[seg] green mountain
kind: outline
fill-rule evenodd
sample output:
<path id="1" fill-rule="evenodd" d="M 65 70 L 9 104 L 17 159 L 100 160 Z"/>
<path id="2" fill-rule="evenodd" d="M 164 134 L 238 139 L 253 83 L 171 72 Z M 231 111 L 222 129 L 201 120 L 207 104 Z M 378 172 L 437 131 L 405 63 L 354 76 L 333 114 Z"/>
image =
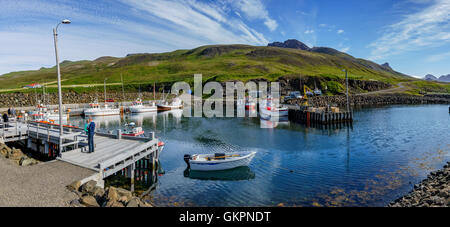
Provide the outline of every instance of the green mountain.
<path id="1" fill-rule="evenodd" d="M 165 82 L 169 83 L 179 81 L 192 81 L 193 74 L 202 73 L 204 80 L 226 81 L 233 80 L 247 81 L 253 79 L 263 78 L 273 81 L 283 76 L 288 77 L 297 77 L 301 76 L 318 77 L 328 80 L 338 80 L 344 78 L 343 68 L 348 69 L 350 79 L 367 80 L 375 80 L 393 84 L 404 81 L 416 80 L 408 76 L 393 70 L 389 67 L 383 66 L 367 60 L 357 58 L 330 48 L 317 47 L 306 50 L 278 47 L 269 47 L 242 45 L 214 45 L 200 47 L 190 50 L 179 50 L 167 53 L 141 54 L 131 54 L 123 58 L 107 57 L 102 57 L 92 61 L 65 61 L 61 63 L 61 72 L 64 86 L 75 85 L 103 84 L 105 77 L 108 84 L 120 83 L 122 74 L 125 84 L 148 84 Z M 56 81 L 55 67 L 29 71 L 13 72 L 0 76 L 0 89 L 8 89 L 19 88 L 34 82 L 45 83 Z"/>

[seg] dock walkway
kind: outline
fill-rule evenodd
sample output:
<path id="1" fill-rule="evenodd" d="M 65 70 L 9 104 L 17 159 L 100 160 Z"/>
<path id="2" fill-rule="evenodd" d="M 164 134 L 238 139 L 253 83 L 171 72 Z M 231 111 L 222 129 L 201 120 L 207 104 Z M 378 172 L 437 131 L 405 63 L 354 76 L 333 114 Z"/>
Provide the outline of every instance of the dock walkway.
<path id="1" fill-rule="evenodd" d="M 116 134 L 96 133 L 94 137 L 95 153 L 88 153 L 88 145 L 87 136 L 81 128 L 64 126 L 63 135 L 60 135 L 59 129 L 59 125 L 37 122 L 9 122 L 7 123 L 1 123 L 0 142 L 12 142 L 19 141 L 24 143 L 28 148 L 47 156 L 97 172 L 98 174 L 92 177 L 93 180 L 102 182 L 104 178 L 112 175 L 128 167 L 132 172 L 135 168 L 135 163 L 144 158 L 151 158 L 154 162 L 158 160 L 162 147 L 157 138 L 155 138 L 154 133 L 150 133 L 148 137 L 136 137 L 122 136 L 122 132 L 119 129 Z"/>

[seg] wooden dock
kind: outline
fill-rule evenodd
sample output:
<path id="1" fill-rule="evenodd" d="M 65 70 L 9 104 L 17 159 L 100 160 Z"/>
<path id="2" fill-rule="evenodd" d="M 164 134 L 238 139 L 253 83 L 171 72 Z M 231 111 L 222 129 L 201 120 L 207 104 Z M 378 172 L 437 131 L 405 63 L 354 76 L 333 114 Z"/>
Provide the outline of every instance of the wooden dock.
<path id="1" fill-rule="evenodd" d="M 88 145 L 87 136 L 82 129 L 75 127 L 64 127 L 64 132 L 61 136 L 59 130 L 59 125 L 36 122 L 10 122 L 6 123 L 0 123 L 2 127 L 0 133 L 0 141 L 5 142 L 12 142 L 21 141 L 29 148 L 44 155 L 82 167 L 96 171 L 98 173 L 86 180 L 96 180 L 101 187 L 104 184 L 103 179 L 125 169 L 129 170 L 131 177 L 134 177 L 135 163 L 142 159 L 146 158 L 152 160 L 153 164 L 158 161 L 159 155 L 163 148 L 163 144 L 151 132 L 149 137 L 133 137 L 123 136 L 121 131 L 117 130 L 116 134 L 96 133 L 94 137 L 95 153 L 88 153 Z"/>
<path id="2" fill-rule="evenodd" d="M 353 122 L 353 111 L 348 112 L 344 111 L 335 111 L 327 110 L 327 108 L 304 108 L 297 106 L 289 106 L 289 120 L 297 123 L 301 123 L 309 125 L 329 125 Z"/>

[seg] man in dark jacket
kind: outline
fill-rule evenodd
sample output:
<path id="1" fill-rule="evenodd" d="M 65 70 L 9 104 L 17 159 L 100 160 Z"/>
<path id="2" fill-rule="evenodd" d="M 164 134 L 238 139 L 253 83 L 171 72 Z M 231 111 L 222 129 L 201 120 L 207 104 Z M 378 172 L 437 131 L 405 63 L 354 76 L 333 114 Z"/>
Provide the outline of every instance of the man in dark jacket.
<path id="1" fill-rule="evenodd" d="M 8 114 L 4 113 L 3 116 L 3 122 L 6 123 L 8 122 Z"/>
<path id="2" fill-rule="evenodd" d="M 89 149 L 89 153 L 93 153 L 94 151 L 94 143 L 95 127 L 95 123 L 91 120 L 93 119 L 89 119 L 88 132 L 88 139 Z"/>

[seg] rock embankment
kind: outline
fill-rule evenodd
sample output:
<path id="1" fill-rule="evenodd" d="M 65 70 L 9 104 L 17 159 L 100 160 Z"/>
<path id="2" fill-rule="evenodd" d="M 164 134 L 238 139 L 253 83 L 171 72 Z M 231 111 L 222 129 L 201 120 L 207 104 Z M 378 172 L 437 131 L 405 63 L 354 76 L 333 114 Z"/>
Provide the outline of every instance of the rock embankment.
<path id="1" fill-rule="evenodd" d="M 403 104 L 450 104 L 450 95 L 435 95 L 415 96 L 411 95 L 389 94 L 384 95 L 354 95 L 349 97 L 349 101 L 351 106 L 360 105 L 380 105 Z M 329 104 L 343 107 L 346 106 L 346 96 L 316 96 L 318 97 L 313 97 L 308 100 L 309 103 L 315 106 L 325 106 Z M 290 100 L 288 104 L 300 104 L 303 102 L 300 100 Z"/>
<path id="2" fill-rule="evenodd" d="M 443 169 L 430 173 L 427 178 L 420 183 L 415 185 L 413 191 L 403 197 L 396 200 L 389 204 L 390 207 L 450 207 L 450 162 L 448 162 Z"/>
<path id="3" fill-rule="evenodd" d="M 105 189 L 97 186 L 95 181 L 90 181 L 80 186 L 80 181 L 76 181 L 66 187 L 69 190 L 78 196 L 78 199 L 75 199 L 69 202 L 69 205 L 75 207 L 152 207 L 152 205 L 145 201 L 133 195 L 133 193 L 127 190 L 121 188 L 109 187 Z"/>
<path id="4" fill-rule="evenodd" d="M 9 107 L 21 107 L 36 106 L 38 101 L 46 101 L 46 105 L 47 104 L 53 105 L 58 104 L 58 97 L 57 93 L 46 94 L 44 99 L 43 94 L 26 93 L 0 93 L 0 107 L 8 108 Z M 64 92 L 62 96 L 63 96 L 63 103 L 92 103 L 96 98 L 100 102 L 104 102 L 104 98 L 103 94 L 97 93 L 84 93 L 68 92 Z M 132 101 L 139 97 L 139 92 L 127 93 L 124 94 L 120 92 L 108 92 L 107 97 L 109 99 L 113 99 L 117 102 L 123 101 L 125 96 L 125 101 Z M 152 92 L 141 92 L 140 94 L 142 99 L 147 100 L 152 100 L 154 96 Z M 156 98 L 159 98 L 160 94 L 156 94 Z"/>
<path id="5" fill-rule="evenodd" d="M 8 147 L 6 144 L 0 143 L 0 152 L 4 157 L 13 161 L 19 165 L 21 166 L 25 166 L 34 165 L 39 163 L 39 161 L 30 157 L 22 152 L 20 149 L 12 148 Z"/>

